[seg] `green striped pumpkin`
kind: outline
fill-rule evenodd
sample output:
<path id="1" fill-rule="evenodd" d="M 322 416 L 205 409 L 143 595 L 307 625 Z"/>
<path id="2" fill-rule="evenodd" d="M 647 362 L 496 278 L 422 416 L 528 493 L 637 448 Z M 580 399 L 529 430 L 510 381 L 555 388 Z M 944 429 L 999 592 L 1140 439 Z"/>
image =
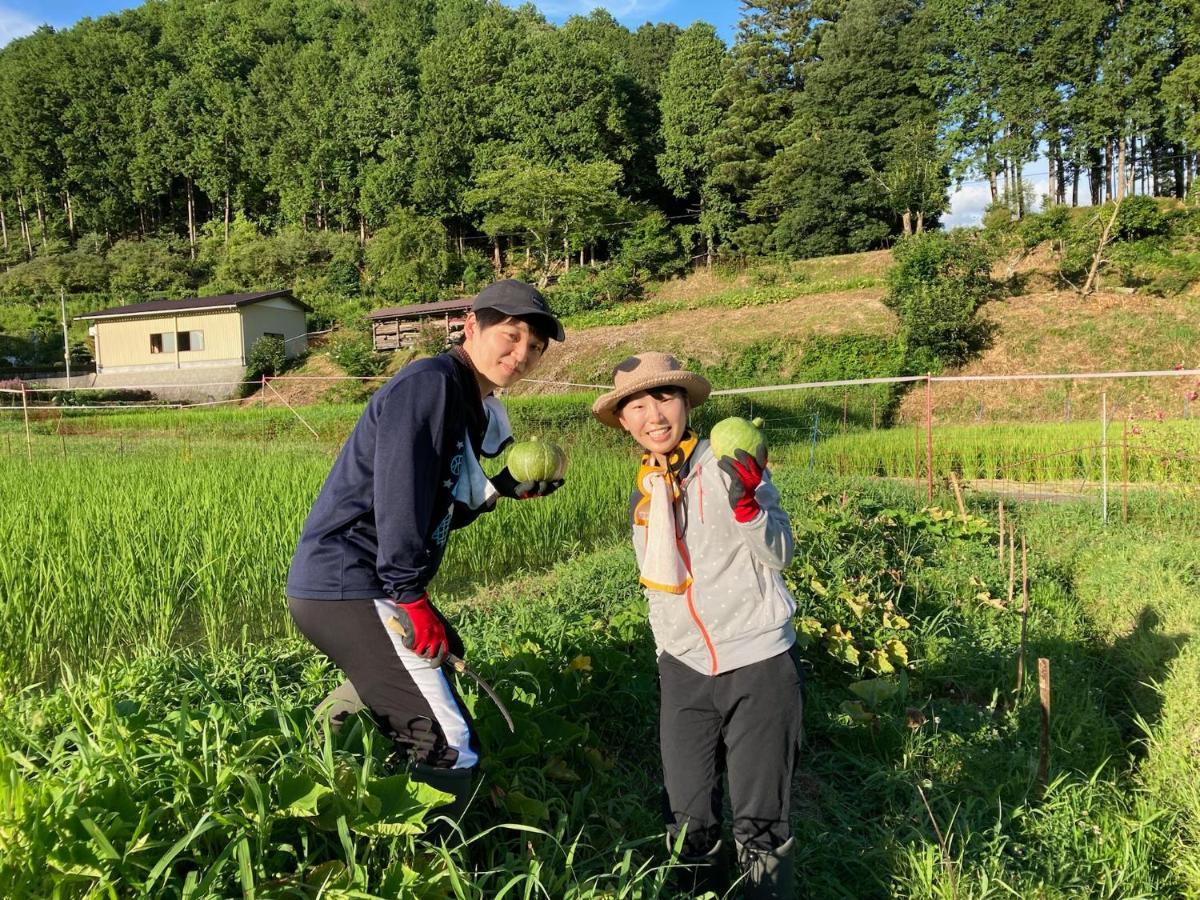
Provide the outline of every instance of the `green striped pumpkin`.
<path id="1" fill-rule="evenodd" d="M 534 437 L 530 440 L 513 444 L 509 450 L 507 465 L 510 472 L 519 482 L 560 480 L 566 474 L 567 458 L 563 450 L 555 444 Z"/>

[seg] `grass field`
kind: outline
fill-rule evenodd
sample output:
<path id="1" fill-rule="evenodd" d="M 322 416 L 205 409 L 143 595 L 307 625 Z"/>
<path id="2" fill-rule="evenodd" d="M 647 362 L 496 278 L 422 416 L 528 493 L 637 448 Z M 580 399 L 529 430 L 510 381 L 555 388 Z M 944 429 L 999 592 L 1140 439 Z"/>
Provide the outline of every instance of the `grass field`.
<path id="1" fill-rule="evenodd" d="M 332 737 L 313 726 L 309 710 L 337 676 L 290 628 L 282 595 L 283 576 L 302 519 L 357 409 L 332 407 L 304 410 L 321 437 L 314 439 L 286 410 L 109 414 L 37 421 L 33 463 L 25 462 L 22 432 L 5 419 L 0 500 L 0 896 L 673 897 L 657 816 L 656 683 L 653 653 L 622 514 L 634 456 L 615 434 L 586 424 L 578 399 L 513 401 L 517 432 L 556 433 L 573 449 L 568 486 L 546 502 L 510 504 L 456 536 L 434 592 L 461 625 L 472 663 L 496 684 L 518 720 L 515 738 L 469 683 L 462 685 L 486 746 L 485 782 L 459 832 L 438 843 L 418 837 L 436 799 L 387 766 L 385 741 L 365 722 Z M 994 509 L 980 499 L 966 518 L 924 506 L 904 484 L 807 470 L 809 445 L 775 431 L 778 480 L 797 535 L 797 557 L 789 572 L 809 671 L 805 754 L 794 790 L 801 879 L 811 897 L 1196 897 L 1200 874 L 1200 763 L 1193 702 L 1199 688 L 1200 504 L 1185 494 L 1131 490 L 1128 523 L 1103 528 L 1090 505 L 1010 508 L 1031 549 L 1027 668 L 1050 658 L 1053 688 L 1049 784 L 1039 786 L 1037 679 L 1014 691 L 1020 624 L 997 553 Z M 821 441 L 877 461 L 886 433 L 866 429 Z M 1078 440 L 1074 432 L 1045 430 L 1013 437 L 1017 448 Z M 911 430 L 896 436 L 912 455 Z"/>

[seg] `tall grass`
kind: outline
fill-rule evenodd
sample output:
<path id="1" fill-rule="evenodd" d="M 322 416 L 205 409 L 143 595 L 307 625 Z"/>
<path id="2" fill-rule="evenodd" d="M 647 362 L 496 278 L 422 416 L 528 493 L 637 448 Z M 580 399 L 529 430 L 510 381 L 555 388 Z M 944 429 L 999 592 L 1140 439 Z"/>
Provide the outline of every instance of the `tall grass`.
<path id="1" fill-rule="evenodd" d="M 933 438 L 933 470 L 936 476 L 945 478 L 952 472 L 965 479 L 1002 479 L 1031 482 L 1101 481 L 1104 458 L 1099 423 L 1036 424 L 1005 423 L 995 424 L 935 426 Z M 795 442 L 774 454 L 778 461 L 840 475 L 873 475 L 906 479 L 926 472 L 926 437 L 923 428 L 910 427 L 831 434 L 805 444 Z M 1200 473 L 1200 421 L 1182 420 L 1140 425 L 1136 434 L 1122 423 L 1110 423 L 1107 433 L 1108 478 L 1112 481 L 1195 483 Z"/>
<path id="2" fill-rule="evenodd" d="M 91 439 L 60 453 L 59 440 L 40 436 L 32 463 L 17 453 L 0 471 L 0 679 L 43 679 L 63 665 L 74 666 L 130 653 L 196 645 L 214 648 L 289 632 L 283 593 L 287 567 L 302 523 L 332 463 L 332 449 L 315 442 L 274 441 L 268 444 L 232 444 L 227 440 L 162 438 L 122 446 L 119 441 Z M 566 485 L 552 497 L 522 502 L 501 500 L 496 510 L 455 535 L 432 590 L 442 597 L 549 565 L 623 532 L 625 502 L 636 459 L 626 451 L 574 452 Z"/>

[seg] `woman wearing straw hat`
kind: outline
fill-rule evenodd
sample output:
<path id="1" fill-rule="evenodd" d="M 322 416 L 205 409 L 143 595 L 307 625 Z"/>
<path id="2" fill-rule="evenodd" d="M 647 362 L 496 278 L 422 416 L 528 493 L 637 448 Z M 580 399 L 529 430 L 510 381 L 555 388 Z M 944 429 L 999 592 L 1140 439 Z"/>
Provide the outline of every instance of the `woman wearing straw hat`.
<path id="1" fill-rule="evenodd" d="M 626 430 L 644 451 L 631 501 L 633 540 L 656 644 L 661 692 L 660 735 L 669 841 L 695 869 L 695 890 L 724 893 L 728 877 L 721 841 L 722 775 L 727 773 L 742 891 L 747 898 L 791 897 L 793 892 L 789 806 L 791 781 L 801 735 L 803 681 L 791 619 L 796 606 L 781 577 L 794 551 L 791 526 L 766 467 L 766 448 L 717 460 L 710 446 L 688 426 L 689 411 L 707 400 L 711 386 L 702 376 L 682 369 L 673 356 L 650 352 L 628 358 L 614 369 L 614 389 L 597 399 L 591 411 L 602 424 Z"/>

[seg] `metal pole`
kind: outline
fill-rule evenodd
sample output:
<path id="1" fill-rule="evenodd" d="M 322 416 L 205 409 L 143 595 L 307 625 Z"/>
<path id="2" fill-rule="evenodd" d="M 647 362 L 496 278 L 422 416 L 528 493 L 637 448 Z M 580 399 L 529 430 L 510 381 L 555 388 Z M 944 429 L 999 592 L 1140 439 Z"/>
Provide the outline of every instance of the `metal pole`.
<path id="1" fill-rule="evenodd" d="M 927 373 L 926 380 L 925 414 L 926 436 L 927 497 L 928 503 L 933 504 L 933 439 L 932 406 L 932 384 L 929 373 Z"/>
<path id="2" fill-rule="evenodd" d="M 66 371 L 67 388 L 70 389 L 71 385 L 70 358 L 70 354 L 68 328 L 65 305 L 65 288 L 60 286 L 60 306 L 61 312 L 64 343 L 64 359 Z"/>
<path id="3" fill-rule="evenodd" d="M 1108 517 L 1108 442 L 1107 438 L 1108 418 L 1107 391 L 1102 393 L 1102 434 L 1101 439 L 1102 461 L 1102 523 L 1107 525 Z"/>

